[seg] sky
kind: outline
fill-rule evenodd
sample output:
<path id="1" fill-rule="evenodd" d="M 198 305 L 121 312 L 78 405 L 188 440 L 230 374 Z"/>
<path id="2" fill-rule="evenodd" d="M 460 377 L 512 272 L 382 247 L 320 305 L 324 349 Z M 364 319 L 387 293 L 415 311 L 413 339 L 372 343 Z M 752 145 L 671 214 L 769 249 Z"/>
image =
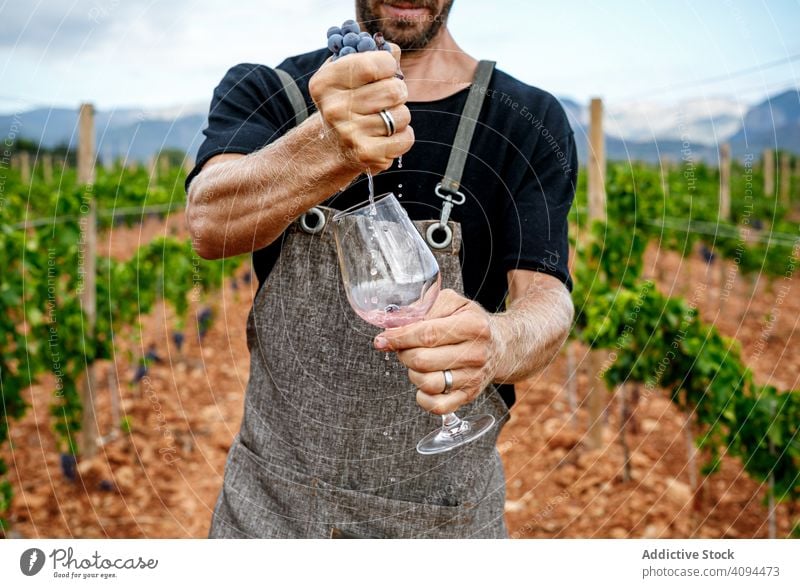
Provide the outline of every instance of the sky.
<path id="1" fill-rule="evenodd" d="M 448 24 L 457 42 L 472 56 L 497 60 L 498 67 L 525 82 L 583 103 L 596 95 L 615 105 L 723 96 L 749 105 L 787 88 L 800 87 L 800 0 L 609 0 L 592 2 L 575 0 L 456 0 Z M 0 112 L 20 111 L 39 106 L 73 106 L 88 100 L 101 109 L 126 107 L 181 110 L 210 100 L 212 90 L 230 66 L 244 61 L 276 65 L 285 57 L 323 47 L 326 28 L 355 15 L 353 0 L 47 0 L 0 0 Z"/>

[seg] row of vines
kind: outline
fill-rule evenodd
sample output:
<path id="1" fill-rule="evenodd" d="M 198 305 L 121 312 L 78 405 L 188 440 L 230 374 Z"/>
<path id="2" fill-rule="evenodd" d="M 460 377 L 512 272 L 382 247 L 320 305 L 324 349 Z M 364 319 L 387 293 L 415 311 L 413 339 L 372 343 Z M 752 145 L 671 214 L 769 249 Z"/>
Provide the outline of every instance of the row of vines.
<path id="1" fill-rule="evenodd" d="M 722 455 L 738 457 L 749 476 L 766 485 L 770 501 L 795 503 L 800 497 L 800 391 L 757 384 L 752 371 L 742 361 L 740 345 L 700 319 L 695 302 L 661 293 L 653 281 L 642 279 L 644 252 L 649 241 L 687 256 L 699 253 L 709 265 L 720 257 L 731 261 L 741 274 L 773 280 L 791 280 L 800 266 L 800 226 L 791 220 L 792 202 L 780 202 L 762 192 L 758 168 L 736 163 L 732 176 L 731 218 L 721 218 L 719 206 L 719 175 L 717 169 L 694 163 L 673 169 L 641 164 L 611 164 L 607 171 L 607 220 L 588 221 L 583 216 L 584 190 L 580 190 L 572 221 L 580 228 L 576 254 L 574 299 L 577 314 L 573 337 L 593 350 L 602 350 L 610 358 L 597 373 L 610 390 L 623 394 L 627 386 L 646 391 L 664 390 L 692 423 L 692 430 L 697 432 L 696 445 L 706 458 L 701 474 L 710 475 L 719 469 Z M 796 520 L 794 534 L 800 531 Z"/>
<path id="2" fill-rule="evenodd" d="M 116 167 L 98 170 L 94 184 L 81 185 L 73 168 L 67 167 L 51 176 L 36 165 L 30 175 L 16 169 L 0 168 L 0 396 L 0 445 L 8 439 L 10 422 L 21 417 L 26 409 L 24 391 L 50 373 L 54 388 L 51 407 L 51 426 L 61 453 L 61 462 L 65 477 L 73 476 L 79 455 L 79 438 L 84 408 L 78 386 L 92 364 L 115 358 L 114 340 L 138 338 L 138 319 L 151 311 L 158 300 L 163 300 L 173 308 L 181 330 L 192 299 L 201 299 L 219 287 L 241 262 L 239 258 L 217 261 L 201 260 L 193 251 L 190 240 L 166 235 L 146 244 L 132 243 L 129 257 L 124 260 L 96 255 L 96 321 L 90 330 L 80 295 L 86 281 L 86 233 L 89 221 L 89 202 L 93 200 L 97 208 L 97 226 L 102 230 L 121 223 L 132 224 L 141 222 L 147 213 L 163 216 L 184 207 L 184 170 L 176 166 L 161 170 L 156 180 L 151 170 Z M 13 492 L 6 476 L 7 464 L 0 460 L 0 537 L 7 527 L 2 514 L 8 510 Z"/>

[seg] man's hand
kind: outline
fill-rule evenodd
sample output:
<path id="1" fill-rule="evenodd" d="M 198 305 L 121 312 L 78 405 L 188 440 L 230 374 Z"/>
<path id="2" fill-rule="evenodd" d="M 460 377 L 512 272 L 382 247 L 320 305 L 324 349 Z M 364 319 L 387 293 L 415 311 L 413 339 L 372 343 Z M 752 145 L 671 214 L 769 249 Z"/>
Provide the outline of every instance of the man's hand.
<path id="1" fill-rule="evenodd" d="M 414 133 L 410 125 L 410 113 L 405 103 L 409 94 L 405 82 L 395 77 L 399 59 L 399 48 L 393 45 L 393 52 L 375 51 L 348 55 L 334 61 L 327 62 L 309 79 L 309 92 L 327 126 L 336 135 L 341 154 L 349 161 L 376 173 L 389 168 L 394 160 L 409 150 L 414 143 Z M 384 123 L 378 113 L 385 108 L 394 119 L 396 131 L 393 136 L 387 137 Z"/>
<path id="2" fill-rule="evenodd" d="M 375 347 L 380 350 L 397 350 L 399 359 L 408 369 L 409 380 L 418 388 L 417 403 L 427 411 L 440 415 L 455 411 L 462 405 L 472 401 L 483 389 L 495 379 L 498 363 L 503 354 L 503 344 L 496 335 L 492 322 L 492 316 L 478 304 L 458 294 L 452 290 L 447 289 L 442 291 L 424 320 L 402 327 L 385 330 L 375 338 Z M 453 388 L 448 394 L 442 394 L 445 386 L 443 371 L 447 369 L 452 370 Z"/>
<path id="3" fill-rule="evenodd" d="M 396 350 L 401 362 L 407 366 L 410 380 L 418 387 L 417 402 L 425 409 L 436 414 L 451 412 L 471 401 L 490 383 L 511 383 L 520 381 L 540 371 L 550 363 L 566 338 L 571 326 L 574 310 L 569 292 L 561 281 L 547 274 L 526 270 L 510 270 L 507 275 L 509 286 L 509 306 L 505 312 L 490 314 L 478 304 L 450 290 L 443 290 L 424 320 L 407 326 L 383 331 L 375 338 L 375 348 L 382 350 Z M 446 368 L 452 370 L 453 386 L 451 393 L 442 395 L 445 385 L 443 372 Z"/>

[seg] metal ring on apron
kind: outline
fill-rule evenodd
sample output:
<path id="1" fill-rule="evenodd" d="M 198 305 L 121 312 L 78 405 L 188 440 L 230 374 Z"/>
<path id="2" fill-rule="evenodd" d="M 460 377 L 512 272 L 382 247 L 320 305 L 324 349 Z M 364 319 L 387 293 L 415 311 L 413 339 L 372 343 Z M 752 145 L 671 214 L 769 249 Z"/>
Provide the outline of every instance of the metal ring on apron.
<path id="1" fill-rule="evenodd" d="M 428 226 L 426 233 L 426 239 L 429 245 L 430 246 L 435 249 L 443 249 L 447 247 L 451 244 L 453 234 L 451 229 L 448 224 L 435 223 Z M 442 230 L 445 234 L 443 241 L 437 241 L 434 237 L 434 233 L 438 230 Z"/>
<path id="2" fill-rule="evenodd" d="M 313 207 L 301 215 L 300 220 L 300 227 L 306 232 L 310 234 L 316 234 L 322 231 L 326 223 L 325 215 L 322 210 L 316 207 Z M 317 220 L 313 226 L 308 224 L 308 215 L 313 215 Z"/>

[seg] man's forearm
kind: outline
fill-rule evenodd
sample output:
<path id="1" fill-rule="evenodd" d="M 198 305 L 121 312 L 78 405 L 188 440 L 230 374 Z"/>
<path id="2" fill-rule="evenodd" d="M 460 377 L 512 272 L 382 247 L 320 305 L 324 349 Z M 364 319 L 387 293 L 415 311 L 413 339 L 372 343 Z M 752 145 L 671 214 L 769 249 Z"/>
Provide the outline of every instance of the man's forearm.
<path id="1" fill-rule="evenodd" d="M 302 124 L 275 142 L 250 155 L 220 162 L 205 168 L 190 184 L 187 206 L 187 221 L 196 249 L 201 256 L 209 258 L 227 257 L 260 249 L 274 241 L 294 219 L 307 210 L 348 185 L 362 171 L 356 164 L 344 157 L 332 132 L 326 132 L 321 116 L 316 112 Z"/>
<path id="2" fill-rule="evenodd" d="M 498 345 L 495 383 L 510 383 L 520 381 L 537 373 L 546 367 L 560 348 L 569 333 L 574 312 L 572 301 L 566 288 L 548 276 L 539 273 L 522 292 L 511 298 L 512 302 L 507 311 L 491 315 L 490 322 L 494 338 Z"/>

